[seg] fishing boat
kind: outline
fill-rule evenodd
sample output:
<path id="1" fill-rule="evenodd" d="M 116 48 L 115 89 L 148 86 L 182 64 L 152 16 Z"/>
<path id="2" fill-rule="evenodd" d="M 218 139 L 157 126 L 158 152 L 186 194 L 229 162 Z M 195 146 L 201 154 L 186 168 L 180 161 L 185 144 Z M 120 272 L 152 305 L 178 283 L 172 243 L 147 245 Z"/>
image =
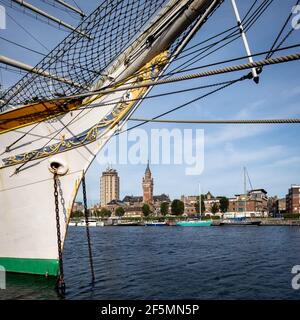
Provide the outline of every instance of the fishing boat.
<path id="1" fill-rule="evenodd" d="M 213 221 L 211 220 L 188 220 L 186 221 L 180 221 L 176 223 L 177 226 L 186 227 L 206 227 L 211 226 Z"/>

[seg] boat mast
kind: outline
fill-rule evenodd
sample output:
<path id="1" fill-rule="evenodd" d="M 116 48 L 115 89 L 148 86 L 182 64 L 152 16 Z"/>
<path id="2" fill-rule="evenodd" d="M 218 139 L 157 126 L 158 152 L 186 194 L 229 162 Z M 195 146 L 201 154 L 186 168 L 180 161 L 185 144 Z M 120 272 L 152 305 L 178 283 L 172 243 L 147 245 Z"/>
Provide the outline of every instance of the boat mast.
<path id="1" fill-rule="evenodd" d="M 247 189 L 246 184 L 246 167 L 244 167 L 244 194 L 245 198 L 244 203 L 244 214 L 246 217 L 247 203 L 247 192 L 246 187 Z"/>
<path id="2" fill-rule="evenodd" d="M 202 216 L 202 194 L 201 189 L 201 185 L 199 182 L 199 209 L 200 219 Z"/>

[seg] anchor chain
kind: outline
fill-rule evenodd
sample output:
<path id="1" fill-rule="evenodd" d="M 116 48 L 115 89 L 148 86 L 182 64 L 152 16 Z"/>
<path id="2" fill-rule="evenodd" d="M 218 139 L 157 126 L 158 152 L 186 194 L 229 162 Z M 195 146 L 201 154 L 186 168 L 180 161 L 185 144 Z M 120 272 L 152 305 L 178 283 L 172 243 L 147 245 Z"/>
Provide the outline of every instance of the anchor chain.
<path id="1" fill-rule="evenodd" d="M 85 180 L 85 175 L 83 175 L 82 182 L 83 195 L 84 209 L 85 217 L 86 229 L 88 246 L 89 254 L 90 265 L 92 277 L 92 281 L 94 282 L 95 278 L 94 268 L 93 264 L 93 260 L 91 244 L 89 228 L 89 223 L 88 219 L 89 217 L 89 213 L 87 205 L 86 185 Z"/>
<path id="2" fill-rule="evenodd" d="M 57 173 L 54 173 L 54 190 L 55 208 L 56 218 L 57 238 L 58 251 L 59 261 L 59 274 L 56 285 L 56 289 L 63 294 L 65 293 L 64 268 L 63 270 L 62 246 L 61 238 L 60 225 L 59 204 L 58 180 L 58 176 Z"/>

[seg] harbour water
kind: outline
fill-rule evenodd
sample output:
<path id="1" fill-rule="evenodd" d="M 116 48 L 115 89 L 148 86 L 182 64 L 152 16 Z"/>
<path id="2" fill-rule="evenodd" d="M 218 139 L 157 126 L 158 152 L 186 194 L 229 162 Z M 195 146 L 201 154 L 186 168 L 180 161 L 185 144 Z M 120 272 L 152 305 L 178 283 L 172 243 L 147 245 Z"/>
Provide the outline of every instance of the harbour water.
<path id="1" fill-rule="evenodd" d="M 293 276 L 291 270 L 294 265 L 300 265 L 300 227 L 213 227 L 193 228 L 171 227 L 158 228 L 136 227 L 96 227 L 91 229 L 96 277 L 95 284 L 91 283 L 85 228 L 70 227 L 65 247 L 64 257 L 65 277 L 67 288 L 65 299 L 300 299 L 300 290 L 293 290 L 291 283 Z M 7 278 L 7 290 L 0 290 L 0 299 L 59 299 L 53 288 L 55 282 L 39 277 L 9 274 Z"/>

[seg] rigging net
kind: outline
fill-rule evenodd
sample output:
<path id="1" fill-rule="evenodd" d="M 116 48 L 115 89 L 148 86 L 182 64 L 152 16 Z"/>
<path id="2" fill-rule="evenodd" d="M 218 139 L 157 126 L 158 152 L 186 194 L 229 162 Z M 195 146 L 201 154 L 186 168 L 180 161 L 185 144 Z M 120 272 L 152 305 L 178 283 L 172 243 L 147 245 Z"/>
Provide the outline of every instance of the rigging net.
<path id="1" fill-rule="evenodd" d="M 104 0 L 100 6 L 76 28 L 90 37 L 81 36 L 76 32 L 72 32 L 52 51 L 36 65 L 35 69 L 47 72 L 55 77 L 49 78 L 35 74 L 29 73 L 25 76 L 11 89 L 2 96 L 0 100 L 4 100 L 5 104 L 1 107 L 0 111 L 4 111 L 8 105 L 16 106 L 39 100 L 53 98 L 58 94 L 68 95 L 81 92 L 89 88 L 97 79 L 101 78 L 102 73 L 111 62 L 125 49 L 130 45 L 140 31 L 144 29 L 148 21 L 169 1 L 165 0 L 153 0 L 149 1 L 141 0 Z"/>

